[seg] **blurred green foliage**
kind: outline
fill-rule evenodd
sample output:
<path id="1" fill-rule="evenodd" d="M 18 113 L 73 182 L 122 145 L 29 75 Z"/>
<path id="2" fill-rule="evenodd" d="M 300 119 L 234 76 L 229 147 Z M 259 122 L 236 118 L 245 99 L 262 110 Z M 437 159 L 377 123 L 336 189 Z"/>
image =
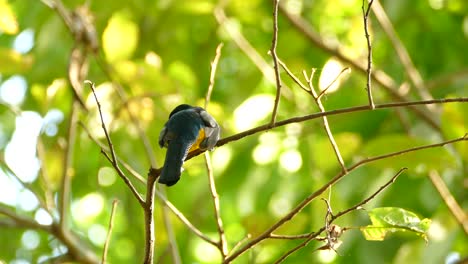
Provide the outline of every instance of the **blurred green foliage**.
<path id="1" fill-rule="evenodd" d="M 180 103 L 202 105 L 209 82 L 210 63 L 220 42 L 224 43 L 212 97 L 208 110 L 221 124 L 222 138 L 268 122 L 276 88 L 236 44 L 228 30 L 219 25 L 213 13 L 218 2 L 206 0 L 189 1 L 176 0 L 88 1 L 101 45 L 100 54 L 114 68 L 109 77 L 92 54 L 88 78 L 96 83 L 99 96 L 111 128 L 113 142 L 118 155 L 142 175 L 146 175 L 150 164 L 139 134 L 124 109 L 125 105 L 132 109 L 150 139 L 159 165 L 163 164 L 165 152 L 157 146 L 157 137 L 171 110 Z M 468 159 L 467 144 L 463 142 L 445 148 L 433 148 L 383 160 L 365 165 L 352 172 L 332 188 L 331 203 L 334 212 L 344 210 L 371 195 L 402 167 L 409 168 L 397 181 L 364 208 L 393 207 L 406 209 L 432 221 L 427 244 L 419 237 L 396 233 L 379 242 L 366 241 L 358 230 L 347 231 L 341 239 L 343 243 L 337 252 L 315 251 L 323 242 L 313 242 L 299 252 L 290 256 L 284 263 L 442 263 L 449 254 L 466 254 L 468 247 L 466 236 L 427 177 L 429 170 L 436 168 L 463 209 L 468 207 L 466 179 Z M 277 128 L 241 139 L 216 149 L 212 154 L 216 182 L 220 198 L 221 214 L 230 248 L 249 234 L 258 235 L 341 171 L 319 119 Z M 74 40 L 61 18 L 43 2 L 27 0 L 0 1 L 0 83 L 14 75 L 21 76 L 28 82 L 24 98 L 18 105 L 19 109 L 37 112 L 44 117 L 52 108 L 63 112 L 64 120 L 58 123 L 58 132 L 49 136 L 43 131 L 40 136 L 45 152 L 43 163 L 54 194 L 59 191 L 68 123 L 73 96 L 66 76 Z M 142 209 L 95 144 L 80 127 L 74 149 L 71 212 L 71 228 L 100 256 L 114 198 L 119 200 L 108 256 L 109 263 L 138 263 L 144 254 L 144 225 Z M 467 68 L 468 6 L 466 1 L 390 0 L 381 2 L 414 63 L 427 83 L 444 79 L 428 91 L 436 98 L 466 97 L 468 93 Z M 467 103 L 437 105 L 442 132 L 436 131 L 407 109 L 380 110 L 331 116 L 329 122 L 345 162 L 349 166 L 364 158 L 463 136 L 467 131 Z M 288 8 L 304 17 L 330 45 L 335 45 L 347 56 L 364 64 L 367 52 L 362 25 L 361 1 L 334 1 L 284 0 Z M 168 199 L 198 228 L 211 237 L 218 237 L 203 158 L 197 157 L 186 163 L 181 182 L 167 190 Z M 240 31 L 262 58 L 271 64 L 272 10 L 271 1 L 232 0 L 224 7 L 228 19 L 225 26 Z M 317 68 L 315 85 L 332 55 L 313 45 L 280 14 L 278 55 L 296 75 L 302 77 L 302 70 Z M 21 259 L 35 264 L 42 257 L 65 252 L 57 239 L 37 230 L 38 245 L 28 246 L 30 231 L 0 227 L 0 262 Z M 217 249 L 198 238 L 170 212 L 170 217 L 183 263 L 220 263 Z M 375 68 L 384 71 L 399 84 L 408 83 L 407 75 L 387 36 L 372 16 L 371 26 Z M 339 89 L 323 97 L 324 107 L 329 110 L 366 104 L 365 77 L 356 70 L 342 79 Z M 278 120 L 318 112 L 313 100 L 281 72 L 285 92 L 279 107 Z M 277 231 L 278 234 L 299 234 L 315 231 L 324 226 L 325 204 L 317 199 Z M 292 240 L 267 240 L 236 259 L 235 263 L 271 263 L 300 242 Z M 156 243 L 154 259 L 171 264 L 167 232 L 163 222 L 161 205 L 158 201 L 155 208 Z M 4 151 L 15 130 L 15 116 L 0 97 L 0 156 L 4 161 Z M 94 135 L 104 142 L 94 99 L 87 88 L 82 92 L 90 112 L 80 112 L 79 119 Z M 336 224 L 345 227 L 368 226 L 371 222 L 363 211 L 355 211 L 337 220 Z M 33 31 L 33 49 L 23 53 L 15 50 L 15 40 L 26 29 Z M 122 102 L 111 85 L 112 81 L 121 83 L 131 100 Z M 377 103 L 393 101 L 381 87 L 374 86 L 374 97 Z M 70 9 L 78 8 L 84 1 L 69 0 L 63 3 Z M 18 214 L 33 217 L 37 211 L 15 208 Z M 464 70 L 464 77 L 442 79 L 450 74 Z M 412 87 L 407 97 L 417 101 L 417 94 Z M 145 185 L 134 181 L 140 193 L 145 193 Z M 33 184 L 39 191 L 45 186 L 37 179 Z M 89 213 L 88 203 L 100 210 Z"/>

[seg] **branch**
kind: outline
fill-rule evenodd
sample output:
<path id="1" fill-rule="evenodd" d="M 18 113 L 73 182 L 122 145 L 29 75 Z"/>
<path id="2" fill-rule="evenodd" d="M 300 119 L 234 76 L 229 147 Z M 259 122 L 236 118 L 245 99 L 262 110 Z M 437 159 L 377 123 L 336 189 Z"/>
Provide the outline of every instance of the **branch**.
<path id="1" fill-rule="evenodd" d="M 179 218 L 189 229 L 192 232 L 203 240 L 216 247 L 217 247 L 218 243 L 207 236 L 193 225 L 184 215 L 183 213 L 179 211 L 176 207 L 163 196 L 160 192 L 156 191 L 155 193 L 158 197 L 164 204 L 166 206 L 173 212 L 175 216 Z"/>
<path id="2" fill-rule="evenodd" d="M 140 204 L 140 205 L 144 206 L 145 202 L 126 175 L 122 171 L 119 166 L 112 141 L 105 125 L 104 119 L 102 113 L 101 105 L 95 91 L 95 84 L 87 79 L 85 83 L 89 84 L 95 99 L 98 109 L 99 114 L 101 121 L 101 126 L 105 134 L 106 139 L 111 153 L 111 157 L 107 156 L 107 153 L 101 151 L 104 155 L 111 163 L 118 174 L 124 181 Z"/>
<path id="3" fill-rule="evenodd" d="M 326 116 L 338 115 L 346 113 L 352 113 L 369 111 L 368 105 L 364 105 L 362 106 L 358 106 L 333 110 L 301 116 L 291 118 L 276 122 L 273 128 L 284 126 L 289 124 L 302 122 Z M 397 108 L 421 105 L 430 104 L 455 103 L 456 102 L 468 102 L 468 97 L 463 97 L 459 98 L 455 98 L 439 99 L 419 101 L 403 102 L 390 103 L 374 105 L 376 109 L 386 109 Z M 218 147 L 226 144 L 233 141 L 236 141 L 245 137 L 253 135 L 271 129 L 270 124 L 265 124 L 225 138 L 219 140 L 216 146 Z M 203 151 L 198 150 L 190 153 L 186 160 L 188 160 L 203 153 Z"/>
<path id="4" fill-rule="evenodd" d="M 221 43 L 217 45 L 215 56 L 212 62 L 211 61 L 210 72 L 210 76 L 209 85 L 205 98 L 205 103 L 204 108 L 207 109 L 209 103 L 211 98 L 212 91 L 214 87 L 216 72 L 218 63 L 219 63 L 222 47 L 225 44 Z"/>
<path id="5" fill-rule="evenodd" d="M 128 103 L 123 104 L 125 110 L 126 110 L 133 125 L 136 129 L 141 140 L 146 154 L 151 165 L 151 167 L 157 167 L 157 164 L 155 156 L 153 152 L 153 148 L 151 142 L 141 126 L 140 122 L 130 108 Z M 128 102 L 128 98 L 128 97 L 119 81 L 114 79 L 112 73 L 115 72 L 114 68 L 105 60 L 101 54 L 95 54 L 95 58 L 98 65 L 106 76 L 114 85 L 113 85 L 118 95 L 123 102 Z"/>
<path id="6" fill-rule="evenodd" d="M 275 123 L 281 95 L 281 88 L 282 86 L 281 81 L 278 64 L 278 58 L 276 52 L 277 43 L 278 37 L 278 10 L 279 0 L 274 0 L 273 23 L 273 34 L 272 43 L 270 51 L 273 58 L 275 76 L 276 88 L 276 94 L 272 115 L 270 124 L 272 127 Z"/>
<path id="7" fill-rule="evenodd" d="M 317 47 L 334 56 L 346 64 L 357 70 L 363 74 L 367 74 L 367 70 L 358 60 L 354 60 L 348 57 L 338 50 L 338 49 L 327 44 L 311 27 L 304 19 L 294 14 L 288 12 L 284 4 L 280 4 L 279 9 L 292 25 L 299 31 L 311 42 Z M 371 74 L 372 80 L 382 87 L 395 99 L 402 102 L 409 102 L 407 98 L 398 92 L 398 86 L 392 78 L 381 71 L 373 71 Z M 419 116 L 439 133 L 441 133 L 440 127 L 430 114 L 412 106 L 409 108 Z"/>
<path id="8" fill-rule="evenodd" d="M 0 215 L 4 215 L 10 219 L 12 221 L 7 221 L 3 222 L 3 225 L 11 227 L 22 228 L 38 230 L 40 230 L 44 231 L 48 233 L 52 233 L 52 226 L 48 225 L 42 225 L 31 219 L 27 217 L 21 216 L 17 214 L 14 211 L 2 206 L 0 206 Z"/>
<path id="9" fill-rule="evenodd" d="M 307 197 L 286 215 L 280 219 L 273 225 L 261 234 L 255 238 L 250 241 L 245 245 L 229 256 L 223 263 L 228 263 L 240 255 L 260 242 L 270 237 L 273 232 L 285 223 L 290 220 L 312 201 L 328 189 L 332 185 L 336 183 L 355 169 L 367 163 L 386 158 L 401 155 L 407 153 L 430 148 L 438 147 L 457 142 L 462 141 L 468 140 L 467 135 L 464 135 L 463 137 L 439 143 L 421 146 L 408 149 L 383 155 L 373 157 L 361 160 L 352 166 L 347 169 L 347 172 L 342 172 L 337 175 L 319 189 Z M 315 236 L 322 232 L 326 228 L 323 228 L 317 232 L 313 233 L 310 237 Z"/>
<path id="10" fill-rule="evenodd" d="M 101 263 L 104 264 L 106 263 L 107 254 L 110 241 L 110 239 L 113 227 L 114 221 L 115 212 L 119 201 L 116 199 L 115 198 L 112 204 L 112 208 L 109 223 L 108 231 L 106 239 L 103 250 L 102 260 Z"/>
<path id="11" fill-rule="evenodd" d="M 274 68 L 273 70 L 270 65 L 255 49 L 252 45 L 244 36 L 240 31 L 235 28 L 228 25 L 229 18 L 227 17 L 221 4 L 214 9 L 214 15 L 216 20 L 221 27 L 226 30 L 234 42 L 239 48 L 254 64 L 260 71 L 267 81 L 273 84 L 276 84 Z M 283 89 L 282 90 L 283 95 L 288 98 L 294 97 L 286 85 L 282 85 Z"/>
<path id="12" fill-rule="evenodd" d="M 307 238 L 307 239 L 297 246 L 288 251 L 282 256 L 274 263 L 281 263 L 285 259 L 295 252 L 308 245 L 311 240 L 315 239 L 317 235 L 323 231 L 327 230 L 327 237 L 323 240 L 328 241 L 326 245 L 319 248 L 320 249 L 331 249 L 335 250 L 339 246 L 340 242 L 338 239 L 342 234 L 345 230 L 344 229 L 332 224 L 333 221 L 342 216 L 350 212 L 360 208 L 363 205 L 367 203 L 380 193 L 387 187 L 391 184 L 395 182 L 396 178 L 407 168 L 402 168 L 388 182 L 379 188 L 379 189 L 366 199 L 351 207 L 334 215 L 333 214 L 328 200 L 322 199 L 326 202 L 327 210 L 325 226 L 317 232 L 308 234 L 305 234 L 297 236 L 293 236 L 288 239 Z"/>
<path id="13" fill-rule="evenodd" d="M 76 133 L 78 114 L 79 103 L 75 100 L 73 100 L 71 109 L 70 118 L 68 125 L 68 129 L 67 142 L 64 150 L 63 163 L 63 167 L 61 179 L 60 198 L 58 199 L 59 213 L 59 225 L 62 229 L 66 227 L 68 223 L 68 211 L 70 207 L 70 200 L 71 178 L 73 172 L 72 167 L 74 148 L 76 141 Z"/>
<path id="14" fill-rule="evenodd" d="M 369 0 L 363 0 L 362 3 L 362 8 L 364 24 L 365 37 L 367 42 L 368 55 L 367 60 L 367 79 L 366 88 L 368 96 L 369 104 L 370 108 L 374 110 L 375 107 L 372 96 L 372 88 L 371 84 L 372 78 L 371 79 L 372 73 L 372 47 L 368 30 L 368 20 L 369 14 L 373 1 L 373 0 L 368 1 L 367 10 L 365 9 L 364 2 L 366 2 Z"/>
<path id="15" fill-rule="evenodd" d="M 343 215 L 355 210 L 358 209 L 365 204 L 366 204 L 374 198 L 391 184 L 395 182 L 398 176 L 399 177 L 403 172 L 404 171 L 408 169 L 406 168 L 402 168 L 386 183 L 370 196 L 364 200 L 357 204 L 345 210 L 340 212 L 335 215 L 332 215 L 330 222 L 331 223 L 335 220 Z"/>
<path id="16" fill-rule="evenodd" d="M 109 157 L 107 153 L 111 151 L 110 150 L 109 147 L 105 145 L 97 139 L 92 135 L 87 127 L 80 121 L 78 123 L 84 130 L 90 139 L 97 145 L 101 148 L 101 152 L 104 152 L 107 159 L 112 163 L 112 159 Z M 130 166 L 130 165 L 120 158 L 119 158 L 116 153 L 117 161 L 122 164 L 125 169 L 140 182 L 146 184 L 146 179 L 141 176 L 137 171 Z"/>
<path id="17" fill-rule="evenodd" d="M 375 15 L 383 30 L 390 40 L 405 70 L 407 75 L 421 97 L 422 99 L 426 100 L 433 99 L 432 95 L 429 93 L 428 89 L 424 86 L 424 82 L 419 72 L 412 61 L 410 56 L 406 48 L 400 40 L 396 32 L 385 11 L 379 1 L 376 1 L 375 5 L 372 6 Z"/>
<path id="18" fill-rule="evenodd" d="M 216 244 L 221 254 L 223 260 L 225 259 L 228 253 L 227 242 L 223 226 L 223 222 L 221 218 L 220 211 L 219 196 L 217 192 L 213 173 L 210 156 L 208 152 L 205 152 L 205 162 L 207 171 L 210 190 L 212 197 L 214 209 L 214 214 L 216 221 L 219 237 L 219 243 Z M 216 54 L 211 64 L 210 83 L 206 94 L 205 101 L 205 109 L 207 109 L 211 96 L 214 85 L 215 78 L 217 66 L 221 55 L 222 44 L 219 44 L 216 50 Z"/>
<path id="19" fill-rule="evenodd" d="M 178 246 L 177 242 L 169 215 L 168 208 L 165 204 L 161 207 L 162 209 L 162 216 L 163 220 L 166 230 L 169 244 L 168 246 L 168 250 L 172 255 L 172 261 L 174 264 L 178 264 L 182 263 Z M 162 196 L 166 197 L 166 191 L 167 190 L 163 189 L 160 191 Z M 158 262 L 156 263 L 160 263 L 162 262 Z"/>
<path id="20" fill-rule="evenodd" d="M 467 215 L 457 202 L 453 196 L 445 183 L 436 170 L 431 170 L 428 175 L 432 183 L 438 192 L 440 196 L 452 214 L 463 229 L 465 233 L 465 235 L 468 234 L 468 217 Z"/>
<path id="21" fill-rule="evenodd" d="M 343 171 L 346 171 L 346 167 L 345 165 L 338 146 L 334 138 L 332 133 L 328 122 L 328 118 L 324 115 L 322 118 L 325 131 L 332 147 L 339 164 L 342 168 Z M 309 86 L 310 93 L 312 94 L 313 98 L 319 109 L 322 113 L 326 111 L 322 103 L 320 98 L 317 94 L 314 88 L 312 83 L 313 77 L 315 71 L 313 70 L 309 78 L 304 70 L 303 72 L 304 76 Z M 323 90 L 325 91 L 341 76 L 341 72 L 326 89 Z"/>

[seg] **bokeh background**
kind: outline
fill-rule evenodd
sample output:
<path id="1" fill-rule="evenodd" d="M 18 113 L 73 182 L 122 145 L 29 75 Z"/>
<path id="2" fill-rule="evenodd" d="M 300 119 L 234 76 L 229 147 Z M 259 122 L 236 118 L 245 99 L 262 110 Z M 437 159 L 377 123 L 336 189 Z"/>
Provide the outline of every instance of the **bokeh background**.
<path id="1" fill-rule="evenodd" d="M 209 82 L 210 68 L 218 43 L 224 43 L 208 111 L 220 122 L 223 138 L 266 123 L 270 120 L 276 89 L 273 81 L 272 60 L 268 54 L 272 37 L 272 1 L 234 0 L 224 2 L 224 15 L 214 14 L 219 2 L 206 0 L 66 1 L 62 4 L 70 11 L 86 4 L 95 29 L 100 51 L 89 51 L 89 71 L 85 78 L 96 83 L 96 88 L 118 157 L 144 176 L 151 165 L 139 133 L 125 109 L 131 109 L 150 141 L 159 166 L 163 164 L 165 152 L 157 144 L 157 137 L 171 110 L 181 102 L 202 106 Z M 79 45 L 57 12 L 51 7 L 55 1 L 0 0 L 0 206 L 42 224 L 49 224 L 58 217 L 41 208 L 37 199 L 12 174 L 45 197 L 45 189 L 57 203 L 59 197 L 73 93 L 67 76 L 72 48 Z M 368 164 L 354 171 L 332 188 L 331 205 L 336 212 L 346 209 L 374 192 L 403 166 L 409 168 L 391 187 L 369 203 L 366 208 L 389 206 L 404 208 L 432 220 L 428 243 L 419 237 L 402 233 L 393 234 L 382 242 L 366 241 L 358 230 L 350 230 L 341 237 L 343 244 L 336 251 L 315 251 L 323 242 L 313 242 L 287 259 L 285 263 L 445 263 L 468 256 L 467 236 L 445 205 L 427 175 L 433 169 L 441 175 L 455 199 L 467 208 L 467 145 L 462 142 L 447 148 L 434 148 Z M 321 187 L 341 170 L 319 119 L 273 129 L 240 139 L 218 148 L 211 154 L 223 221 L 230 249 L 249 234 L 255 236 L 264 231 L 311 193 Z M 112 201 L 119 199 L 108 255 L 108 263 L 139 263 L 144 253 L 144 225 L 142 209 L 84 129 L 79 125 L 73 146 L 72 179 L 69 226 L 90 249 L 100 257 L 107 233 Z M 468 3 L 461 0 L 380 1 L 400 39 L 420 74 L 426 89 L 434 98 L 463 97 L 468 96 Z M 465 102 L 421 108 L 436 119 L 440 129 L 434 128 L 409 109 L 388 109 L 333 116 L 328 119 L 347 166 L 364 158 L 463 136 L 466 132 L 468 106 Z M 325 45 L 362 65 L 366 64 L 367 50 L 362 21 L 361 1 L 283 0 L 286 11 L 302 18 L 322 39 Z M 317 69 L 313 83 L 318 90 L 326 87 L 347 64 L 331 52 L 315 45 L 280 12 L 277 53 L 294 74 L 302 78 L 302 70 Z M 167 197 L 193 224 L 210 237 L 218 237 L 204 161 L 201 155 L 187 162 L 180 182 L 167 190 Z M 0 217 L 0 263 L 37 263 L 67 251 L 58 239 L 42 231 L 8 226 L 4 214 Z M 371 15 L 374 68 L 386 73 L 407 100 L 421 100 L 389 39 L 376 19 Z M 367 104 L 366 76 L 352 67 L 322 100 L 327 110 Z M 220 263 L 220 255 L 216 248 L 200 239 L 170 212 L 169 216 L 183 263 Z M 311 96 L 303 91 L 282 71 L 284 86 L 277 120 L 319 112 Z M 323 226 L 327 206 L 317 199 L 276 232 L 280 234 L 298 234 L 311 232 Z M 272 263 L 300 241 L 267 240 L 236 259 L 235 263 Z M 80 94 L 89 111 L 80 110 L 77 119 L 100 141 L 105 142 L 94 99 L 86 85 Z M 172 263 L 161 203 L 157 200 L 155 211 L 156 240 L 155 257 L 162 263 Z M 356 211 L 339 219 L 336 224 L 346 228 L 370 225 L 366 211 Z M 377 83 L 373 88 L 376 103 L 396 101 Z M 127 101 L 117 95 L 116 83 L 127 93 Z M 131 177 L 139 192 L 145 193 L 145 185 Z M 244 44 L 252 47 L 247 53 Z"/>

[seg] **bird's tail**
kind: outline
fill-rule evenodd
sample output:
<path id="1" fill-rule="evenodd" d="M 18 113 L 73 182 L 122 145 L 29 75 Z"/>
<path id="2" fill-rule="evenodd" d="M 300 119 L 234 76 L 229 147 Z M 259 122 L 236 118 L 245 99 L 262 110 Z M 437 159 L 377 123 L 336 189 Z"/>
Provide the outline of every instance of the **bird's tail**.
<path id="1" fill-rule="evenodd" d="M 166 185 L 171 186 L 178 182 L 180 178 L 183 163 L 187 155 L 188 150 L 189 146 L 178 140 L 172 140 L 168 145 L 168 149 L 167 149 L 165 162 L 158 182 Z"/>

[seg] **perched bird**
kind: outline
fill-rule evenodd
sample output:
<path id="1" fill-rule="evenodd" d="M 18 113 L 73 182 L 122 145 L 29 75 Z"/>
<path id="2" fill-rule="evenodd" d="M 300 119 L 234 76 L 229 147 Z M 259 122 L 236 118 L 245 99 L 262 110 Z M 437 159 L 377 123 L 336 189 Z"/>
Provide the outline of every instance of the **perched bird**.
<path id="1" fill-rule="evenodd" d="M 189 152 L 197 149 L 206 150 L 212 150 L 218 141 L 220 134 L 220 128 L 216 121 L 207 111 L 200 107 L 195 107 L 185 104 L 177 106 L 170 114 L 169 118 L 159 136 L 159 144 L 161 148 L 166 147 L 167 149 L 165 161 L 158 182 L 166 185 L 171 186 L 178 182 L 182 171 L 182 166 Z"/>

